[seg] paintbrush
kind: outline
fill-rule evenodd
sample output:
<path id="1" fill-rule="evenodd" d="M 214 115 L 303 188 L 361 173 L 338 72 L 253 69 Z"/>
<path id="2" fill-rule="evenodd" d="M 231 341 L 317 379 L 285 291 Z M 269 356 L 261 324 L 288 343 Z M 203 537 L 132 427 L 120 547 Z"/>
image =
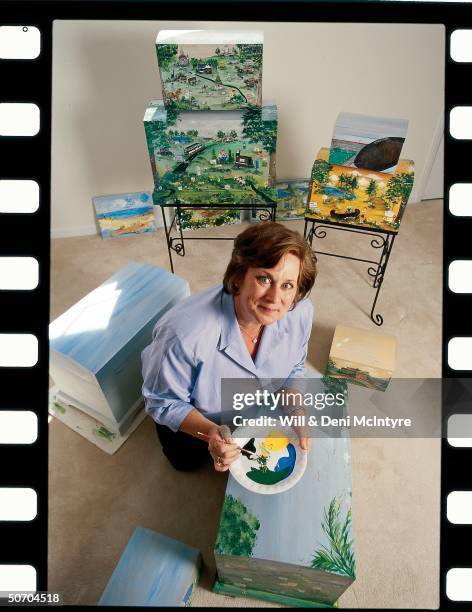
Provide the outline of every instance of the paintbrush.
<path id="1" fill-rule="evenodd" d="M 256 457 L 257 455 L 254 453 L 246 449 L 239 447 L 237 448 L 242 452 L 246 453 L 250 456 L 252 456 Z M 208 440 L 212 439 L 211 438 L 210 436 L 202 432 L 198 432 L 197 430 L 197 435 L 198 435 L 202 436 Z"/>

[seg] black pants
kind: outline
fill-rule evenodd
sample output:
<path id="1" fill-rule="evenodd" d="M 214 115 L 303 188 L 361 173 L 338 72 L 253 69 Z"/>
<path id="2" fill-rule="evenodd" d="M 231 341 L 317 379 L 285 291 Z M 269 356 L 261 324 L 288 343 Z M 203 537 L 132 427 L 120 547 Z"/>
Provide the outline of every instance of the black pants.
<path id="1" fill-rule="evenodd" d="M 211 456 L 208 450 L 208 443 L 180 431 L 174 432 L 168 427 L 155 423 L 158 437 L 161 444 L 163 452 L 174 468 L 180 471 L 191 471 L 201 467 L 212 460 Z"/>

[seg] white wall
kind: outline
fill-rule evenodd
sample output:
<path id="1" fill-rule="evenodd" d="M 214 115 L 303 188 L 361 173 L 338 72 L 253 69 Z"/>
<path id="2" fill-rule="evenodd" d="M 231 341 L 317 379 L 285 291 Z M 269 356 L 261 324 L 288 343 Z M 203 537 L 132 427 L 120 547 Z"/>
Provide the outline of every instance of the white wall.
<path id="1" fill-rule="evenodd" d="M 109 21 L 55 21 L 54 26 L 52 152 L 52 236 L 70 236 L 96 232 L 92 196 L 152 189 L 152 176 L 145 140 L 142 119 L 148 100 L 162 97 L 154 43 L 159 29 L 219 28 L 263 29 L 265 35 L 263 69 L 263 98 L 276 100 L 279 111 L 277 174 L 278 179 L 308 177 L 317 149 L 329 145 L 337 114 L 341 111 L 405 118 L 410 122 L 402 156 L 415 160 L 417 172 L 413 200 L 419 199 L 434 142 L 434 132 L 443 109 L 444 87 L 444 29 L 442 25 L 205 22 Z"/>

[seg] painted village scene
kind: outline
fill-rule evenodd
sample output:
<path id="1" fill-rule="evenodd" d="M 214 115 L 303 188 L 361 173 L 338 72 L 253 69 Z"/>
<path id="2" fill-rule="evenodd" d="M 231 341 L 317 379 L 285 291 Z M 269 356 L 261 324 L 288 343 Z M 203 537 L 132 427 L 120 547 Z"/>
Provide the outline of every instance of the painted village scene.
<path id="1" fill-rule="evenodd" d="M 97 222 L 99 226 L 102 238 L 106 239 L 135 234 L 147 233 L 156 231 L 156 226 L 152 198 L 150 192 L 136 192 L 132 193 L 94 197 L 93 200 Z"/>
<path id="2" fill-rule="evenodd" d="M 146 136 L 155 181 L 154 204 L 173 205 L 177 200 L 186 205 L 207 205 L 232 204 L 271 201 L 274 195 L 272 174 L 275 170 L 271 164 L 271 157 L 276 148 L 277 128 L 277 110 L 275 104 L 268 104 L 262 107 L 250 107 L 242 111 L 189 113 L 180 112 L 173 107 L 165 109 L 161 101 L 152 101 L 146 111 L 144 121 Z"/>
<path id="3" fill-rule="evenodd" d="M 156 48 L 165 105 L 173 103 L 178 110 L 237 110 L 249 105 L 261 105 L 262 85 L 262 59 L 263 53 L 262 34 L 255 39 L 261 38 L 259 44 L 245 44 L 243 35 L 239 37 L 240 42 L 228 44 L 221 42 L 209 45 L 210 33 L 191 33 L 190 40 L 201 40 L 203 44 L 188 44 L 189 36 L 168 36 L 169 31 L 159 32 L 156 42 Z M 179 41 L 175 44 L 167 44 L 163 42 L 169 40 Z"/>

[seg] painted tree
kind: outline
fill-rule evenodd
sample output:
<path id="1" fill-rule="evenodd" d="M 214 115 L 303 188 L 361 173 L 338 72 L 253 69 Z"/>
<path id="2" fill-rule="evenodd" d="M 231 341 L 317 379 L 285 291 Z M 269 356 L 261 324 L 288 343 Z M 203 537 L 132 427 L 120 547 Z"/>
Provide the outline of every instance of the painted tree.
<path id="1" fill-rule="evenodd" d="M 178 50 L 178 45 L 174 44 L 158 44 L 157 47 L 157 55 L 159 66 L 163 69 L 167 69 L 169 65 L 175 58 L 177 54 Z"/>
<path id="2" fill-rule="evenodd" d="M 338 179 L 338 184 L 339 188 L 351 193 L 356 188 L 358 184 L 357 177 L 349 174 L 341 173 Z"/>
<path id="3" fill-rule="evenodd" d="M 251 556 L 253 552 L 257 537 L 257 531 L 260 527 L 260 522 L 239 500 L 230 495 L 226 495 L 224 501 L 218 534 L 215 546 L 215 550 L 216 554 L 245 556 Z"/>
<path id="4" fill-rule="evenodd" d="M 244 61 L 248 60 L 252 60 L 254 64 L 255 68 L 259 69 L 262 64 L 262 45 L 258 44 L 238 44 L 237 47 L 239 54 L 240 60 Z"/>
<path id="5" fill-rule="evenodd" d="M 333 572 L 355 578 L 355 563 L 353 547 L 353 543 L 351 535 L 351 509 L 348 510 L 344 520 L 341 519 L 340 512 L 340 502 L 336 497 L 331 500 L 328 511 L 324 510 L 324 519 L 322 523 L 322 528 L 329 540 L 329 546 L 321 546 L 315 553 L 310 565 L 311 567 L 329 572 Z"/>
<path id="6" fill-rule="evenodd" d="M 413 186 L 414 178 L 414 173 L 399 173 L 394 175 L 388 180 L 386 191 L 383 197 L 384 201 L 386 204 L 387 208 L 390 208 L 398 201 L 399 197 L 402 204 L 407 202 Z"/>
<path id="7" fill-rule="evenodd" d="M 366 189 L 366 193 L 369 198 L 374 198 L 376 195 L 378 191 L 378 184 L 376 180 L 375 179 L 371 179 Z"/>
<path id="8" fill-rule="evenodd" d="M 251 143 L 261 143 L 266 151 L 270 154 L 274 153 L 276 149 L 277 131 L 277 121 L 273 120 L 265 121 L 262 120 L 262 108 L 250 104 L 244 112 L 242 117 L 243 125 L 243 136 L 248 139 Z"/>
<path id="9" fill-rule="evenodd" d="M 320 159 L 316 159 L 313 165 L 312 169 L 311 178 L 316 184 L 318 188 L 322 188 L 328 183 L 329 179 L 329 174 L 333 166 L 326 161 Z"/>
<path id="10" fill-rule="evenodd" d="M 217 137 L 219 140 L 223 140 L 225 136 L 225 132 L 221 130 L 220 129 L 217 133 Z"/>
<path id="11" fill-rule="evenodd" d="M 236 131 L 237 130 L 231 130 L 229 135 L 232 140 L 236 140 L 237 139 L 238 135 Z"/>

